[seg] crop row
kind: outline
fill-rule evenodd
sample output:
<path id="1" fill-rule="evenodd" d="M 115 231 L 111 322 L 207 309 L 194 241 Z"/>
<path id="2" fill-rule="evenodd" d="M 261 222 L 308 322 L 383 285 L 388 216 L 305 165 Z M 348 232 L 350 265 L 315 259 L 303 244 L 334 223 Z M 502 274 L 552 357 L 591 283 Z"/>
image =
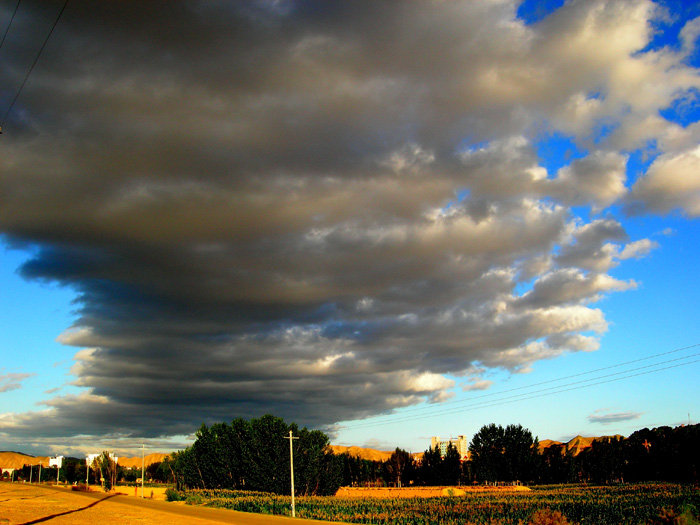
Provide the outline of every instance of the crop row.
<path id="1" fill-rule="evenodd" d="M 663 509 L 679 512 L 689 510 L 696 515 L 700 505 L 700 494 L 695 486 L 659 483 L 610 486 L 584 486 L 546 487 L 519 493 L 476 492 L 454 497 L 384 499 L 367 498 L 296 497 L 296 514 L 300 517 L 344 522 L 379 524 L 462 525 L 466 523 L 483 524 L 498 522 L 506 524 L 525 522 L 539 509 L 549 509 L 561 512 L 569 521 L 583 525 L 628 524 L 646 523 L 658 516 Z M 189 502 L 249 512 L 290 515 L 291 497 L 270 494 L 223 490 L 199 490 L 188 493 Z"/>

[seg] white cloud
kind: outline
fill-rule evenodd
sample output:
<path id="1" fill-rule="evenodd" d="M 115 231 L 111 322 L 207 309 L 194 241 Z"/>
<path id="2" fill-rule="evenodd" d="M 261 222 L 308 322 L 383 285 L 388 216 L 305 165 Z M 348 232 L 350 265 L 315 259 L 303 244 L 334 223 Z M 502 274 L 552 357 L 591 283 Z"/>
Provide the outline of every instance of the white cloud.
<path id="1" fill-rule="evenodd" d="M 642 207 L 652 211 L 664 213 L 679 209 L 694 217 L 700 216 L 700 145 L 679 153 L 662 155 L 655 160 L 648 170 L 645 176 L 636 182 L 632 189 L 630 197 L 632 207 Z"/>
<path id="2" fill-rule="evenodd" d="M 597 423 L 605 425 L 637 419 L 639 419 L 644 412 L 634 412 L 630 411 L 622 412 L 608 413 L 604 408 L 600 410 L 597 410 L 592 414 L 587 417 L 588 421 L 592 423 Z"/>
<path id="3" fill-rule="evenodd" d="M 640 239 L 640 240 L 629 243 L 624 246 L 623 250 L 619 253 L 618 258 L 622 260 L 633 258 L 638 259 L 646 256 L 653 250 L 659 247 L 658 243 L 649 239 Z"/>

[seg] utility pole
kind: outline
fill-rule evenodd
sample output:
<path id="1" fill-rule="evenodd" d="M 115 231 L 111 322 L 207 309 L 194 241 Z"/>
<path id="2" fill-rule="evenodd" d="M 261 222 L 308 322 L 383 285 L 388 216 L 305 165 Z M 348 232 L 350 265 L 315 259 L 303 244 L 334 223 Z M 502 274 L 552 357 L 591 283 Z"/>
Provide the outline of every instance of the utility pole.
<path id="1" fill-rule="evenodd" d="M 142 500 L 144 497 L 144 486 L 145 464 L 145 444 L 142 444 L 142 466 L 141 487 L 141 494 Z"/>
<path id="2" fill-rule="evenodd" d="M 299 438 L 293 436 L 292 430 L 289 430 L 289 436 L 284 439 L 289 439 L 290 449 L 290 464 L 291 486 L 291 507 L 292 517 L 295 517 L 295 495 L 294 480 L 293 457 L 293 440 Z"/>

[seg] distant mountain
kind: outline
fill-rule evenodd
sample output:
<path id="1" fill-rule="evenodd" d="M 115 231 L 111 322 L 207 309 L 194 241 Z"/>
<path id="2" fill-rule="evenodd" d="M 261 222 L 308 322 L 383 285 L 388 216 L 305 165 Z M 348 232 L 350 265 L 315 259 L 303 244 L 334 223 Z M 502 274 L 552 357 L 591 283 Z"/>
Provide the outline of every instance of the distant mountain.
<path id="1" fill-rule="evenodd" d="M 18 452 L 8 451 L 0 451 L 0 469 L 19 469 L 26 465 L 37 465 L 41 464 L 44 468 L 49 466 L 49 458 L 42 456 L 33 456 Z"/>
<path id="2" fill-rule="evenodd" d="M 19 469 L 26 465 L 36 465 L 40 464 L 44 467 L 49 467 L 49 457 L 39 456 L 33 456 L 18 452 L 8 451 L 0 451 L 0 469 Z M 124 458 L 118 457 L 118 464 L 126 468 L 141 468 L 142 464 L 142 457 Z M 153 463 L 161 462 L 169 454 L 159 453 L 154 453 L 145 456 L 143 465 L 147 467 Z"/>
<path id="3" fill-rule="evenodd" d="M 389 459 L 394 451 L 382 451 L 370 448 L 366 448 L 354 446 L 350 446 L 330 445 L 330 448 L 336 456 L 347 452 L 350 456 L 358 457 L 362 459 L 374 461 L 385 461 Z M 423 452 L 411 453 L 414 459 L 419 460 L 423 457 Z"/>
<path id="4" fill-rule="evenodd" d="M 619 438 L 623 438 L 625 436 L 620 435 L 593 437 L 584 437 L 579 435 L 565 443 L 546 439 L 539 442 L 539 450 L 541 454 L 546 449 L 553 446 L 563 446 L 563 452 L 571 455 L 576 456 L 586 449 L 591 447 L 594 441 L 600 441 Z"/>
<path id="5" fill-rule="evenodd" d="M 118 460 L 118 465 L 127 468 L 141 468 L 142 464 L 142 458 L 140 457 L 125 458 L 119 457 Z M 143 459 L 143 464 L 147 467 L 152 464 L 162 462 L 170 454 L 160 453 L 154 453 L 146 455 Z"/>
<path id="6" fill-rule="evenodd" d="M 365 448 L 354 446 L 349 446 L 331 445 L 330 447 L 334 454 L 339 455 L 347 452 L 349 455 L 373 461 L 385 461 L 389 459 L 392 453 L 391 451 L 382 451 L 369 448 Z"/>

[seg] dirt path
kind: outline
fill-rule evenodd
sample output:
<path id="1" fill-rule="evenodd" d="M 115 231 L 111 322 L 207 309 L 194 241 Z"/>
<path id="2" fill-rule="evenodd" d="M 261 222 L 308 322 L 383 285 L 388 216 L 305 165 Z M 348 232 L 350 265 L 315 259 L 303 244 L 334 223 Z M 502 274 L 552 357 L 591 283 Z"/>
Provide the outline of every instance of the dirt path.
<path id="1" fill-rule="evenodd" d="M 213 509 L 160 501 L 145 500 L 131 496 L 97 493 L 83 493 L 55 487 L 3 482 L 0 485 L 0 525 L 26 525 L 42 523 L 75 525 L 89 523 L 95 523 L 101 525 L 160 525 L 166 523 L 170 525 L 202 525 L 216 523 L 232 523 L 240 525 L 291 525 L 291 523 L 302 525 L 321 525 L 328 522 L 285 517 L 253 514 L 220 509 Z"/>

